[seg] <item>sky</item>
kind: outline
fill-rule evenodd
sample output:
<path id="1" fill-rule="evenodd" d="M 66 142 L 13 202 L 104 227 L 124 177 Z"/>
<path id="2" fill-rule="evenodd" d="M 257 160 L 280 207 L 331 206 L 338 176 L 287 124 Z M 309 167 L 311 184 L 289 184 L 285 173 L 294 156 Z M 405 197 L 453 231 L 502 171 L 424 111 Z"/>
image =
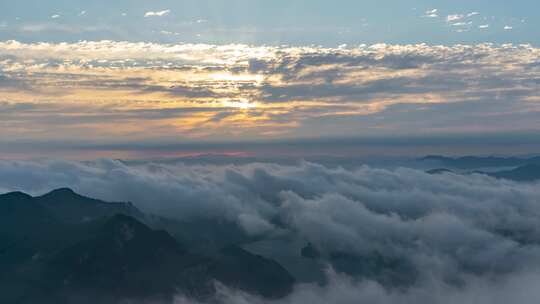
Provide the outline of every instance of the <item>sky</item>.
<path id="1" fill-rule="evenodd" d="M 420 154 L 432 152 L 451 154 L 530 154 L 538 152 L 540 124 L 540 22 L 535 15 L 540 6 L 537 1 L 390 1 L 255 0 L 119 1 L 38 1 L 0 2 L 0 158 L 53 156 L 102 157 L 181 156 L 200 153 L 223 153 L 232 155 L 308 153 L 349 154 Z"/>
<path id="2" fill-rule="evenodd" d="M 103 39 L 178 43 L 183 42 L 266 44 L 311 45 L 337 46 L 342 44 L 381 43 L 403 44 L 414 43 L 445 44 L 490 42 L 503 43 L 540 43 L 540 38 L 536 30 L 540 25 L 537 17 L 538 3 L 533 0 L 521 0 L 510 2 L 502 0 L 452 0 L 434 1 L 420 0 L 406 1 L 386 0 L 372 1 L 344 0 L 329 1 L 325 0 L 230 0 L 129 0 L 112 1 L 98 0 L 89 2 L 80 0 L 24 0 L 20 1 L 1 1 L 0 6 L 0 39 L 13 39 L 25 41 L 52 41 L 56 42 Z"/>

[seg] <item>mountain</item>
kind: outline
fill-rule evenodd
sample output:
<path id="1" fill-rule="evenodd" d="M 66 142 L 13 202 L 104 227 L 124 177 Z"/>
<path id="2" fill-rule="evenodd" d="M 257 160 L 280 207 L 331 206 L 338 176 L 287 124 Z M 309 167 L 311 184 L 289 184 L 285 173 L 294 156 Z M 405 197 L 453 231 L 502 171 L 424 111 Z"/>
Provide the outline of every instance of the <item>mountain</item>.
<path id="1" fill-rule="evenodd" d="M 411 286 L 417 281 L 418 273 L 411 262 L 404 259 L 384 256 L 377 252 L 373 252 L 365 255 L 358 255 L 341 251 L 337 251 L 330 254 L 329 260 L 335 270 L 353 276 L 359 276 L 379 282 L 385 286 Z"/>
<path id="2" fill-rule="evenodd" d="M 198 290 L 207 286 L 206 294 L 211 292 L 210 277 L 204 272 L 186 277 L 192 268 L 209 265 L 213 261 L 203 256 L 191 254 L 165 231 L 153 230 L 131 217 L 123 215 L 116 215 L 104 220 L 94 236 L 62 250 L 46 263 L 47 290 L 52 290 L 48 297 L 60 302 L 72 299 L 77 299 L 76 303 L 81 303 L 85 298 L 92 302 L 112 302 L 125 299 L 136 300 L 170 300 L 178 288 L 188 294 L 204 293 Z M 198 283 L 193 284 L 190 280 Z"/>
<path id="3" fill-rule="evenodd" d="M 39 204 L 48 209 L 50 213 L 60 220 L 65 222 L 74 223 L 88 221 L 106 216 L 110 216 L 117 213 L 129 215 L 139 218 L 143 217 L 143 213 L 141 212 L 130 203 L 113 203 L 105 202 L 80 195 L 70 189 L 64 188 L 55 190 L 42 196 L 36 197 L 35 201 Z"/>
<path id="4" fill-rule="evenodd" d="M 177 222 L 145 215 L 130 203 L 109 203 L 81 196 L 68 189 L 59 189 L 42 196 L 34 197 L 18 192 L 0 195 L 0 303 L 61 303 L 69 304 L 134 302 L 171 303 L 174 295 L 179 292 L 198 299 L 210 298 L 215 293 L 214 282 L 218 281 L 224 285 L 268 298 L 280 298 L 291 292 L 295 281 L 288 271 L 275 261 L 251 253 L 236 245 L 229 245 L 221 249 L 208 251 L 192 250 L 190 246 L 197 235 L 186 242 L 172 236 L 169 232 L 151 227 L 144 220 L 150 218 L 153 223 L 166 222 L 171 228 Z"/>
<path id="5" fill-rule="evenodd" d="M 534 164 L 529 164 L 509 170 L 505 170 L 492 172 L 488 172 L 477 170 L 471 171 L 464 174 L 479 174 L 488 175 L 499 179 L 503 179 L 515 181 L 520 182 L 531 182 L 540 180 L 540 165 Z M 437 174 L 450 173 L 454 173 L 453 171 L 445 168 L 438 169 L 434 169 L 426 171 L 426 173 L 435 175 Z"/>
<path id="6" fill-rule="evenodd" d="M 227 282 L 233 287 L 248 291 L 252 293 L 259 294 L 267 298 L 281 298 L 292 292 L 292 287 L 296 280 L 278 263 L 258 255 L 254 255 L 237 246 L 230 246 L 220 251 L 220 255 L 217 262 L 212 266 L 211 273 L 218 281 Z"/>
<path id="7" fill-rule="evenodd" d="M 540 180 L 540 164 L 528 164 L 511 170 L 501 171 L 493 173 L 488 173 L 488 175 L 492 176 L 497 178 L 523 182 L 530 182 Z"/>
<path id="8" fill-rule="evenodd" d="M 321 257 L 321 253 L 319 251 L 313 244 L 310 243 L 301 249 L 301 256 L 305 258 L 312 259 L 318 259 Z"/>
<path id="9" fill-rule="evenodd" d="M 425 172 L 432 175 L 434 175 L 448 173 L 454 173 L 453 171 L 445 168 L 438 168 L 436 169 L 432 169 Z"/>
<path id="10" fill-rule="evenodd" d="M 434 155 L 427 156 L 420 159 L 421 161 L 430 162 L 434 162 L 438 164 L 453 168 L 464 169 L 490 168 L 503 167 L 514 167 L 523 166 L 529 164 L 535 164 L 540 165 L 540 156 L 529 158 L 507 157 L 509 158 L 499 157 L 484 157 L 468 156 L 456 158 Z"/>

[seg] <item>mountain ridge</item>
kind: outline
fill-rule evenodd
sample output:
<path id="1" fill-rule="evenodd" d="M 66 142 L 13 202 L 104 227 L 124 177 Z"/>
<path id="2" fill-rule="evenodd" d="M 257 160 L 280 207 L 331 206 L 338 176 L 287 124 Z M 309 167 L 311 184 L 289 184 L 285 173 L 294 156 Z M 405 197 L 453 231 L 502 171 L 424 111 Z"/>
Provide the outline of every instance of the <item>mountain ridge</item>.
<path id="1" fill-rule="evenodd" d="M 120 203 L 124 208 L 116 209 L 119 205 L 84 197 L 67 188 L 60 188 L 41 196 L 31 196 L 18 191 L 0 195 L 0 266 L 4 265 L 0 278 L 0 303 L 86 304 L 95 303 L 116 303 L 127 300 L 131 303 L 142 303 L 148 300 L 170 303 L 177 292 L 199 299 L 211 297 L 215 292 L 213 282 L 218 281 L 227 286 L 269 298 L 280 298 L 291 292 L 295 281 L 288 271 L 276 262 L 253 254 L 238 246 L 232 252 L 224 248 L 215 253 L 206 254 L 190 250 L 191 242 L 184 243 L 164 230 L 147 226 L 144 214 L 131 204 Z M 251 264 L 247 270 L 243 265 L 247 260 Z"/>

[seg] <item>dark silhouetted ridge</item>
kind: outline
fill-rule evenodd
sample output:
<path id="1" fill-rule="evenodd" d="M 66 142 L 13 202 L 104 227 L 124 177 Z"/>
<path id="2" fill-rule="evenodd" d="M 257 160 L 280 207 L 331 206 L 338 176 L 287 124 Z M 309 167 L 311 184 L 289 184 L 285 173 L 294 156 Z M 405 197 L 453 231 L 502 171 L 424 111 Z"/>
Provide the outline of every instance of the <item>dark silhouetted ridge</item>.
<path id="1" fill-rule="evenodd" d="M 448 173 L 454 173 L 453 171 L 445 168 L 438 168 L 436 169 L 432 169 L 425 172 L 432 175 L 434 175 Z"/>
<path id="2" fill-rule="evenodd" d="M 540 180 L 540 164 L 529 164 L 527 165 L 518 167 L 512 170 L 502 171 L 489 174 L 497 178 L 512 180 L 517 181 L 528 182 Z"/>
<path id="3" fill-rule="evenodd" d="M 67 188 L 61 188 L 36 198 L 17 191 L 0 196 L 0 288 L 0 303 L 41 304 L 72 303 L 82 304 L 99 303 L 171 303 L 178 292 L 199 299 L 210 299 L 215 293 L 214 282 L 218 281 L 227 286 L 270 298 L 280 298 L 291 292 L 295 281 L 288 271 L 275 261 L 251 253 L 236 245 L 218 251 L 204 252 L 192 251 L 189 245 L 191 241 L 199 236 L 197 229 L 205 226 L 206 221 L 188 229 L 192 235 L 187 246 L 167 232 L 148 226 L 144 221 L 147 217 L 129 203 L 109 203 L 82 196 Z M 180 224 L 178 230 L 183 229 L 186 224 Z M 172 227 L 176 222 L 170 221 L 168 225 Z M 214 235 L 206 233 L 206 238 Z"/>
<path id="4" fill-rule="evenodd" d="M 485 168 L 508 167 L 513 167 L 524 166 L 530 164 L 535 164 L 540 165 L 540 156 L 528 158 L 512 157 L 499 157 L 491 156 L 487 157 L 469 156 L 460 157 L 456 158 L 436 155 L 431 155 L 419 159 L 422 161 L 429 161 L 438 163 L 452 168 L 469 169 Z"/>

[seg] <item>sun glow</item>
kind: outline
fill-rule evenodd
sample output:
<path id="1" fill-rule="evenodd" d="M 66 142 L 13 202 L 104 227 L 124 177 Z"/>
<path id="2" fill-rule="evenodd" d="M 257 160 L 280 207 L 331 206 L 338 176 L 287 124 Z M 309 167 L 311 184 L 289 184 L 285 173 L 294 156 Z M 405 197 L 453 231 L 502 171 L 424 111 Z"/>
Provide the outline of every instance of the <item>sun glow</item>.
<path id="1" fill-rule="evenodd" d="M 222 73 L 213 73 L 208 75 L 209 78 L 218 81 L 244 82 L 253 82 L 257 84 L 261 83 L 264 79 L 263 75 L 255 74 L 234 74 L 226 72 Z"/>
<path id="2" fill-rule="evenodd" d="M 244 110 L 250 109 L 254 109 L 258 106 L 256 102 L 251 102 L 245 99 L 238 99 L 236 100 L 229 100 L 223 101 L 223 106 L 226 107 L 236 108 Z"/>

